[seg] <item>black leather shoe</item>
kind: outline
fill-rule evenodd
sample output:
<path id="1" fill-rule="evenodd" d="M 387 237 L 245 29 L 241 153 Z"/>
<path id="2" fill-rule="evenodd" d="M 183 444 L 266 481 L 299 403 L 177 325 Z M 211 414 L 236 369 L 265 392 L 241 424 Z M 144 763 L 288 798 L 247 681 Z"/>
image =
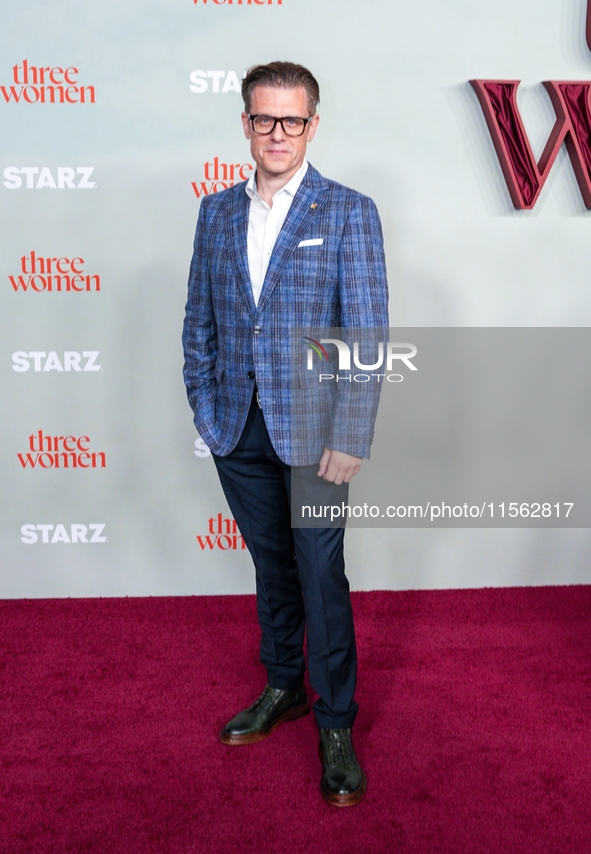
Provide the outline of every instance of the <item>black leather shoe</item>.
<path id="1" fill-rule="evenodd" d="M 276 689 L 268 686 L 252 706 L 241 712 L 226 724 L 220 734 L 220 739 L 224 744 L 233 745 L 250 744 L 264 739 L 269 736 L 274 729 L 285 721 L 294 720 L 308 714 L 310 710 L 310 704 L 303 684 L 294 690 Z"/>
<path id="2" fill-rule="evenodd" d="M 330 804 L 341 807 L 356 805 L 365 795 L 367 787 L 367 779 L 356 757 L 353 749 L 351 728 L 341 729 L 320 728 L 320 757 L 323 763 L 323 776 L 320 784 L 323 797 Z"/>

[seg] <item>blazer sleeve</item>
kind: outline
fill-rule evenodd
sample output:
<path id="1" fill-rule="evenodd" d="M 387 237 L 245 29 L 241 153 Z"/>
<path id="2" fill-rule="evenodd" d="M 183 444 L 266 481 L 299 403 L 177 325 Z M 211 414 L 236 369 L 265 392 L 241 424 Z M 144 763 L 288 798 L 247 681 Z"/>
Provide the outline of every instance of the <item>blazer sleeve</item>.
<path id="1" fill-rule="evenodd" d="M 347 339 L 352 355 L 354 341 L 358 342 L 360 353 L 368 363 L 376 362 L 379 343 L 388 341 L 388 287 L 381 222 L 374 201 L 360 194 L 347 219 L 339 246 L 338 267 L 342 336 Z M 331 434 L 328 441 L 328 448 L 369 459 L 383 378 L 372 377 L 369 382 L 338 382 Z M 352 374 L 361 372 L 352 365 Z M 369 375 L 379 371 L 365 371 Z"/>
<path id="2" fill-rule="evenodd" d="M 208 253 L 209 219 L 207 207 L 207 199 L 203 199 L 200 208 L 196 230 L 188 284 L 188 294 L 183 331 L 184 367 L 183 373 L 189 402 L 194 414 L 194 421 L 199 432 L 206 442 L 213 436 L 215 425 L 215 399 L 216 391 L 215 366 L 217 355 L 217 330 L 212 298 Z"/>

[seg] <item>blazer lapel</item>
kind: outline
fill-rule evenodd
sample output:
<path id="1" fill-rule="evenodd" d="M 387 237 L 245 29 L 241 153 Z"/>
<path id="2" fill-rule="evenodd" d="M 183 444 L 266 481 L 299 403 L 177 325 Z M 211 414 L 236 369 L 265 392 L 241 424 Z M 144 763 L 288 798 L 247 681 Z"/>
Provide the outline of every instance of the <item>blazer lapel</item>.
<path id="1" fill-rule="evenodd" d="M 258 305 L 259 312 L 264 307 L 274 289 L 279 282 L 284 268 L 297 247 L 302 235 L 309 226 L 311 220 L 322 206 L 324 199 L 324 191 L 329 183 L 310 165 L 294 198 L 285 221 L 276 241 L 267 271 Z"/>
<path id="2" fill-rule="evenodd" d="M 247 239 L 250 201 L 242 185 L 238 190 L 229 194 L 228 205 L 225 218 L 225 225 L 227 246 L 235 271 L 238 285 L 248 306 L 250 314 L 254 315 L 256 311 L 253 297 L 248 264 Z"/>

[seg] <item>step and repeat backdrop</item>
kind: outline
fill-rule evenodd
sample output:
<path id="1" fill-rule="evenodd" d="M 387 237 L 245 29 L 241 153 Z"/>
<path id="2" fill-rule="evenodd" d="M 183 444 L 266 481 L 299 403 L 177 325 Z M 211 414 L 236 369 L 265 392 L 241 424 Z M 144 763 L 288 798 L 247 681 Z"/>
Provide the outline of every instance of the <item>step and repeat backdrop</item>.
<path id="1" fill-rule="evenodd" d="M 371 0 L 104 0 L 100 3 L 27 0 L 5 7 L 0 38 L 0 278 L 1 490 L 0 597 L 169 595 L 253 592 L 251 561 L 221 492 L 209 450 L 195 432 L 182 381 L 181 332 L 193 235 L 201 198 L 249 178 L 254 168 L 240 122 L 240 81 L 248 66 L 281 58 L 306 64 L 321 86 L 320 125 L 308 158 L 321 173 L 373 197 L 383 220 L 391 294 L 392 327 L 586 327 L 591 325 L 591 111 L 591 61 L 585 0 L 448 0 Z M 348 571 L 353 588 L 461 587 L 591 582 L 589 529 L 435 527 L 353 528 L 347 535 Z M 557 355 L 551 382 L 561 382 L 572 368 Z"/>

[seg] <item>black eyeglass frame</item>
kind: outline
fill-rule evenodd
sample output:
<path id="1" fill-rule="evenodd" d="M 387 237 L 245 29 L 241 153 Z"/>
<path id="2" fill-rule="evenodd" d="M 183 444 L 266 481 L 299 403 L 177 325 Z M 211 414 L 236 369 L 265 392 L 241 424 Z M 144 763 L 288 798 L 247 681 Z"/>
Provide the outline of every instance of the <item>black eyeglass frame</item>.
<path id="1" fill-rule="evenodd" d="M 263 114 L 248 114 L 248 118 L 252 123 L 253 131 L 259 135 L 269 135 L 273 133 L 278 122 L 286 136 L 290 136 L 296 138 L 304 134 L 307 126 L 313 117 L 313 115 L 306 118 L 295 116 L 274 117 Z M 290 133 L 286 130 L 283 122 L 289 119 L 293 119 L 295 118 L 304 122 L 301 133 L 296 134 Z M 268 132 L 261 132 L 255 129 L 254 124 L 254 119 L 263 118 L 274 119 L 273 127 Z"/>

